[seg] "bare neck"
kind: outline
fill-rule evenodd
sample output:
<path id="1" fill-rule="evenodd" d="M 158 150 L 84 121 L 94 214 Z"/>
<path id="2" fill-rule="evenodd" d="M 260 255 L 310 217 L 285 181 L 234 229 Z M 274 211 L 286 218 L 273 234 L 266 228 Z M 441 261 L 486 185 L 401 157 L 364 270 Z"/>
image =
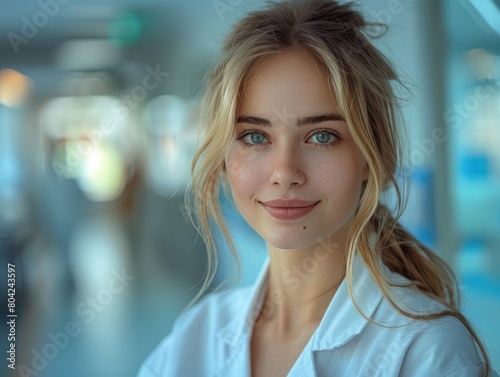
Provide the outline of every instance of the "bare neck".
<path id="1" fill-rule="evenodd" d="M 268 250 L 270 258 L 269 285 L 265 301 L 258 320 L 272 326 L 277 336 L 293 336 L 293 334 L 300 334 L 304 329 L 317 326 L 341 283 L 345 275 L 346 262 L 345 243 L 331 242 L 325 240 L 306 249 L 294 250 L 288 250 L 276 249 L 268 244 Z"/>

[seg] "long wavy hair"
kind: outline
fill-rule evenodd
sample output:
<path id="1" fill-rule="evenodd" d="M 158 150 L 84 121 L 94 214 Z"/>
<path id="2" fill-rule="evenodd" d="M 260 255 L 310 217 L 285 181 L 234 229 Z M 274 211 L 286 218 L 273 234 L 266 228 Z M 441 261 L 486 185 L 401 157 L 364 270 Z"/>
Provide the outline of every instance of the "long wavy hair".
<path id="1" fill-rule="evenodd" d="M 361 314 L 361 310 L 354 298 L 351 278 L 355 253 L 359 253 L 387 300 L 404 316 L 417 320 L 429 320 L 449 316 L 456 317 L 466 326 L 480 349 L 486 364 L 485 377 L 490 373 L 490 363 L 485 347 L 467 320 L 459 311 L 459 292 L 456 279 L 450 267 L 437 255 L 408 232 L 398 221 L 405 207 L 405 192 L 398 183 L 398 169 L 403 162 L 404 150 L 401 135 L 398 98 L 394 88 L 404 85 L 384 55 L 372 44 L 371 39 L 381 36 L 386 26 L 379 23 L 368 22 L 352 3 L 344 4 L 331 0 L 291 0 L 283 2 L 269 2 L 267 8 L 250 13 L 236 24 L 223 44 L 222 57 L 209 76 L 202 103 L 201 117 L 204 128 L 202 143 L 192 162 L 192 179 L 186 193 L 186 201 L 192 221 L 204 240 L 208 251 L 207 273 L 202 287 L 194 302 L 209 288 L 217 273 L 218 265 L 214 227 L 218 227 L 228 244 L 239 271 L 240 265 L 238 255 L 221 211 L 219 192 L 221 186 L 227 196 L 227 184 L 224 177 L 224 159 L 233 138 L 237 105 L 246 79 L 258 62 L 273 55 L 298 50 L 307 51 L 327 73 L 335 100 L 346 121 L 352 135 L 367 162 L 369 173 L 358 207 L 347 233 L 347 262 L 346 275 L 349 293 Z M 416 314 L 407 309 L 390 293 L 394 285 L 382 268 L 380 261 L 390 270 L 407 278 L 412 286 L 443 305 L 445 309 L 434 313 Z M 381 202 L 381 194 L 391 188 L 396 192 L 397 206 L 393 212 Z M 376 234 L 376 243 L 370 240 Z"/>

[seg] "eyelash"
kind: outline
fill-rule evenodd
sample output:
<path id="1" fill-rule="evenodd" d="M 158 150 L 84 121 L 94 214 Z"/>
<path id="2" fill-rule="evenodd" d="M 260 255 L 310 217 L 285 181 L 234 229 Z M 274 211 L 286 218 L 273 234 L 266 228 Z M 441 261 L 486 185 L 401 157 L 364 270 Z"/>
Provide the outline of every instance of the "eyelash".
<path id="1" fill-rule="evenodd" d="M 326 133 L 333 136 L 336 140 L 332 142 L 326 144 L 316 143 L 312 143 L 314 147 L 327 148 L 334 148 L 342 139 L 340 135 L 336 132 L 330 129 L 319 129 L 312 132 L 307 139 L 309 139 L 313 136 L 320 133 Z M 254 147 L 258 147 L 263 145 L 266 143 L 261 143 L 255 144 L 247 143 L 244 139 L 247 135 L 256 134 L 260 134 L 269 139 L 262 131 L 255 129 L 248 129 L 250 130 L 245 130 L 238 134 L 236 140 L 240 142 L 241 145 L 248 148 Z"/>

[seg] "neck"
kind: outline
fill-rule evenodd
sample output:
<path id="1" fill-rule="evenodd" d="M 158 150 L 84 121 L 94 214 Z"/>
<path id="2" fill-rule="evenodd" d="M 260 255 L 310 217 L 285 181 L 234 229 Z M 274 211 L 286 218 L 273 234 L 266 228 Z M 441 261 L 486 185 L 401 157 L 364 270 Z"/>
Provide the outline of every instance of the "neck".
<path id="1" fill-rule="evenodd" d="M 284 335 L 296 333 L 300 333 L 302 329 L 318 325 L 331 300 L 341 283 L 345 275 L 346 261 L 346 252 L 345 241 L 339 242 L 328 239 L 304 249 L 278 249 L 268 244 L 268 250 L 270 258 L 269 281 L 269 286 L 265 303 L 261 313 L 260 320 L 273 326 L 277 334 Z"/>

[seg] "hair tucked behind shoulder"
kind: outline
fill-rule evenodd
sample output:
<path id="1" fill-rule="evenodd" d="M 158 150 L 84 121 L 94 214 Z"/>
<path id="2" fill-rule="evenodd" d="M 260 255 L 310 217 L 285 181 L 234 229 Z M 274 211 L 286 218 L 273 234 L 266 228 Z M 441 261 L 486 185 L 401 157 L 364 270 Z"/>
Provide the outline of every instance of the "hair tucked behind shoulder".
<path id="1" fill-rule="evenodd" d="M 246 80 L 253 67 L 267 57 L 288 51 L 297 50 L 307 51 L 325 71 L 330 79 L 332 95 L 368 165 L 369 173 L 357 210 L 348 231 L 347 269 L 346 273 L 349 292 L 353 297 L 351 277 L 355 252 L 361 256 L 387 299 L 402 315 L 419 320 L 428 320 L 448 316 L 456 317 L 467 327 L 480 349 L 487 365 L 485 375 L 489 374 L 490 364 L 485 348 L 467 320 L 458 310 L 459 294 L 454 274 L 443 260 L 409 233 L 398 221 L 406 205 L 395 175 L 403 160 L 403 151 L 397 97 L 394 90 L 395 85 L 403 85 L 388 60 L 369 40 L 382 34 L 376 30 L 385 30 L 385 25 L 367 22 L 352 2 L 346 4 L 331 0 L 292 0 L 283 2 L 268 2 L 268 8 L 250 13 L 236 24 L 223 45 L 222 58 L 209 77 L 202 104 L 201 118 L 204 123 L 204 140 L 193 160 L 191 186 L 186 192 L 186 202 L 191 204 L 192 220 L 206 243 L 209 256 L 208 273 L 197 300 L 214 280 L 217 268 L 217 257 L 212 227 L 216 226 L 221 230 L 239 267 L 238 256 L 221 212 L 219 200 L 219 186 L 227 192 L 227 184 L 224 180 L 224 158 L 233 137 L 233 128 L 239 96 Z M 391 270 L 406 277 L 415 288 L 446 306 L 446 311 L 418 316 L 406 310 L 389 294 L 394 284 L 384 273 L 380 261 Z M 395 216 L 381 201 L 381 193 L 392 188 L 397 193 L 398 205 Z M 369 241 L 373 234 L 377 236 L 375 245 Z"/>

